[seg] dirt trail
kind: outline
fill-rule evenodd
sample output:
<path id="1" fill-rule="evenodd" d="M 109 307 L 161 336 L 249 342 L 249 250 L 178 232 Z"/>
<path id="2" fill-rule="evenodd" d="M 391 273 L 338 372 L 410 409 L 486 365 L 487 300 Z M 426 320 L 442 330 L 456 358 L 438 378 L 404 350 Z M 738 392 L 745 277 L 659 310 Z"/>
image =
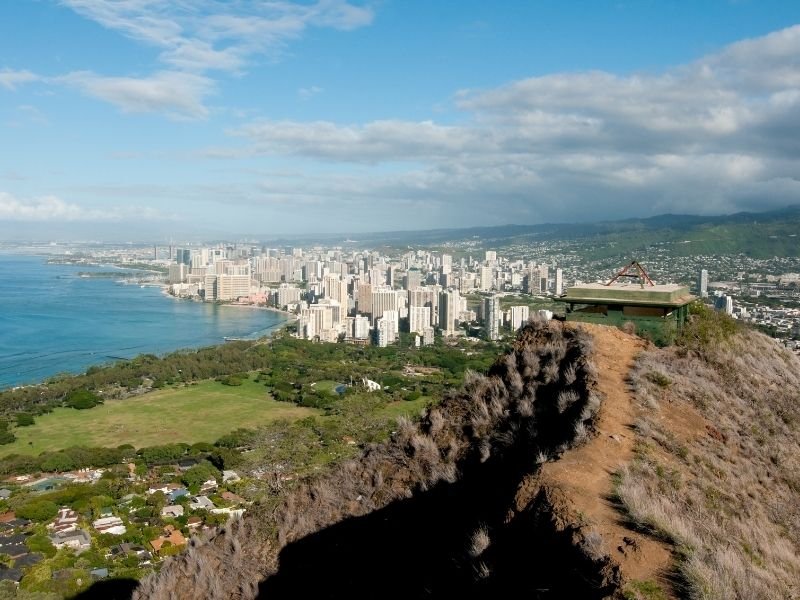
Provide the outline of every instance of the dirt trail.
<path id="1" fill-rule="evenodd" d="M 612 476 L 615 471 L 633 458 L 634 438 L 632 427 L 636 417 L 636 409 L 626 379 L 635 357 L 646 346 L 642 340 L 615 328 L 582 324 L 594 337 L 595 348 L 593 358 L 598 374 L 598 389 L 603 398 L 597 424 L 598 434 L 583 446 L 565 453 L 560 460 L 545 464 L 539 477 L 540 484 L 560 490 L 579 519 L 589 523 L 589 527 L 601 534 L 605 545 L 604 550 L 619 564 L 623 577 L 628 580 L 650 580 L 659 582 L 664 590 L 671 588 L 666 580 L 671 560 L 671 552 L 668 545 L 631 530 L 625 524 L 612 499 L 613 485 Z"/>

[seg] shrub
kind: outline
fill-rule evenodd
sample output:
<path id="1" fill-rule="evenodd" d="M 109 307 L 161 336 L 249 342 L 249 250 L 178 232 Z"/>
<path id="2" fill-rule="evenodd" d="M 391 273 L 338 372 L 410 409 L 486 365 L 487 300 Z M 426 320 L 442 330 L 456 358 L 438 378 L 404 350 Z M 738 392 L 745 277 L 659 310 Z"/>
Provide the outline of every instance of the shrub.
<path id="1" fill-rule="evenodd" d="M 16 439 L 15 435 L 9 430 L 9 425 L 8 421 L 4 420 L 0 420 L 0 445 L 8 444 L 13 443 Z"/>
<path id="2" fill-rule="evenodd" d="M 16 422 L 17 426 L 23 427 L 27 426 L 31 426 L 35 424 L 35 420 L 33 415 L 26 413 L 20 413 L 16 415 Z"/>
<path id="3" fill-rule="evenodd" d="M 88 390 L 83 389 L 73 391 L 68 394 L 65 399 L 65 406 L 81 410 L 91 408 L 103 402 L 102 398 L 93 393 Z"/>
<path id="4" fill-rule="evenodd" d="M 700 301 L 696 301 L 689 305 L 689 319 L 680 332 L 677 341 L 680 346 L 700 352 L 704 352 L 727 340 L 737 332 L 738 324 L 734 319 L 724 313 L 712 309 Z"/>

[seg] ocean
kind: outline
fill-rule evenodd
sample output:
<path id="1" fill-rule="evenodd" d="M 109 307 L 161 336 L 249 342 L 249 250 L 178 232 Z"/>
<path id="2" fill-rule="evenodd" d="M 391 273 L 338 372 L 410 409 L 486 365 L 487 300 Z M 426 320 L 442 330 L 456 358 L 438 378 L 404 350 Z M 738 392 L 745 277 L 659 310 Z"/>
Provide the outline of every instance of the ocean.
<path id="1" fill-rule="evenodd" d="M 245 307 L 223 306 L 175 299 L 163 293 L 161 288 L 119 283 L 113 279 L 81 278 L 78 272 L 111 271 L 112 267 L 91 267 L 84 265 L 47 265 L 47 257 L 0 253 L 0 389 L 37 382 L 59 373 L 82 373 L 90 366 L 130 358 L 143 353 L 162 354 L 179 349 L 201 347 L 223 343 L 225 337 L 256 338 L 270 333 L 284 324 L 287 317 L 276 312 Z"/>

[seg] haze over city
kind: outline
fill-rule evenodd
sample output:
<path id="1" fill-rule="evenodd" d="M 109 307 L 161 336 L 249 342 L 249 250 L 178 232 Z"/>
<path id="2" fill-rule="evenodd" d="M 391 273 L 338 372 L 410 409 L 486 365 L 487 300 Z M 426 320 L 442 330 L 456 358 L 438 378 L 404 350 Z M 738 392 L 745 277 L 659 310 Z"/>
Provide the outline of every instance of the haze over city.
<path id="1" fill-rule="evenodd" d="M 160 236 L 275 235 L 582 221 L 673 213 L 714 214 L 778 208 L 800 202 L 797 117 L 800 100 L 800 3 L 775 1 L 528 3 L 343 2 L 336 0 L 296 3 L 51 0 L 0 6 L 0 223 L 6 238 L 147 239 Z"/>

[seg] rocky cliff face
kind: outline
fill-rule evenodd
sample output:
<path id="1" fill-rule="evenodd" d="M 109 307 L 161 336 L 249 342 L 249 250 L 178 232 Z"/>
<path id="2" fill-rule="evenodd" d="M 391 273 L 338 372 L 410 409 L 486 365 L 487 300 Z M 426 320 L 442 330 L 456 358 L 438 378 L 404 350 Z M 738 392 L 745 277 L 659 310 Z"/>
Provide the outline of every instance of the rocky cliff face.
<path id="1" fill-rule="evenodd" d="M 274 511 L 257 510 L 203 542 L 194 541 L 185 554 L 171 561 L 161 572 L 142 582 L 134 594 L 136 599 L 197 598 L 365 597 L 494 596 L 515 592 L 543 598 L 571 597 L 598 598 L 610 596 L 619 588 L 620 574 L 613 561 L 599 551 L 589 529 L 574 519 L 558 490 L 538 483 L 535 476 L 543 464 L 559 457 L 591 436 L 601 399 L 596 390 L 596 373 L 591 361 L 592 343 L 590 334 L 555 323 L 533 323 L 523 330 L 509 353 L 499 359 L 487 375 L 469 374 L 461 390 L 455 390 L 418 423 L 401 422 L 391 442 L 367 448 L 359 460 L 347 462 L 328 475 L 301 485 Z"/>

